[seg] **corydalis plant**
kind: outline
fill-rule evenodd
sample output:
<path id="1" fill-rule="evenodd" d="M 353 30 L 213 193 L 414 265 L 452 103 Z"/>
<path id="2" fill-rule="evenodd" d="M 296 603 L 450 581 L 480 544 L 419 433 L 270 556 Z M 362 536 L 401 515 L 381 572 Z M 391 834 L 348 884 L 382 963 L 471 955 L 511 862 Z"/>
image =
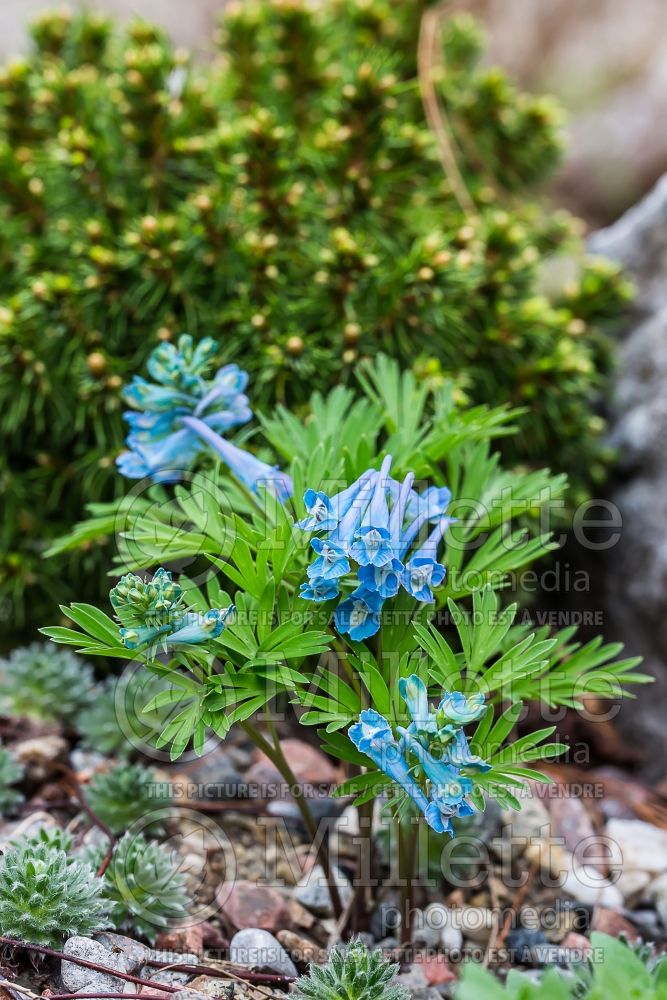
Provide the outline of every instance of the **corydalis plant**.
<path id="1" fill-rule="evenodd" d="M 47 843 L 28 842 L 10 846 L 0 860 L 0 926 L 4 935 L 11 938 L 51 947 L 58 947 L 66 937 L 74 935 L 90 936 L 94 932 L 109 926 L 108 914 L 111 905 L 102 898 L 103 883 L 88 864 L 67 855 L 64 851 Z"/>
<path id="2" fill-rule="evenodd" d="M 169 495 L 162 487 L 142 505 L 121 508 L 120 521 L 135 543 L 117 558 L 130 571 L 197 556 L 210 561 L 211 573 L 195 582 L 181 573 L 178 594 L 166 576 L 167 614 L 186 605 L 198 614 L 235 604 L 240 614 L 219 635 L 173 648 L 156 661 L 156 640 L 129 651 L 115 621 L 89 604 L 63 609 L 77 627 L 45 628 L 46 635 L 92 654 L 138 659 L 172 685 L 167 698 L 175 713 L 159 739 L 176 758 L 191 744 L 201 753 L 208 728 L 222 738 L 238 724 L 272 762 L 287 783 L 295 783 L 270 713 L 276 695 L 289 698 L 299 709 L 300 724 L 317 726 L 325 749 L 355 772 L 339 789 L 361 807 L 395 787 L 381 752 L 389 745 L 431 823 L 450 832 L 459 814 L 494 797 L 504 807 L 521 807 L 514 790 L 543 775 L 526 765 L 562 751 L 562 745 L 548 742 L 553 726 L 516 739 L 514 727 L 526 702 L 576 705 L 576 692 L 614 677 L 614 694 L 623 695 L 624 685 L 647 679 L 634 671 L 638 660 L 615 660 L 619 648 L 595 642 L 579 647 L 568 631 L 560 639 L 513 623 L 517 605 L 501 608 L 495 590 L 505 588 L 511 576 L 550 551 L 551 536 L 537 533 L 534 519 L 546 498 L 557 499 L 566 483 L 544 471 L 504 470 L 489 442 L 511 432 L 512 415 L 503 410 L 459 409 L 449 385 L 428 390 L 385 358 L 360 367 L 361 395 L 341 387 L 311 400 L 312 418 L 306 422 L 283 408 L 261 420 L 265 436 L 295 484 L 292 499 L 282 501 L 272 490 L 249 491 L 228 466 L 201 473 Z M 398 589 L 377 633 L 364 639 L 338 629 L 330 608 L 311 600 L 300 585 L 331 576 L 336 591 L 361 586 L 361 574 L 372 574 L 375 587 Z M 414 800 L 393 795 L 406 885 L 412 878 L 410 847 Z M 81 527 L 80 539 L 119 523 L 117 509 Z M 304 796 L 296 796 L 305 827 L 316 840 L 317 827 Z M 140 591 L 136 601 L 145 619 L 132 624 L 142 628 L 154 605 Z M 443 521 L 447 521 L 447 576 L 439 558 Z M 396 559 L 403 563 L 393 582 L 379 574 Z M 419 556 L 419 529 L 435 545 Z M 436 705 L 424 698 L 412 676 L 422 679 Z M 303 529 L 316 531 L 315 561 Z M 431 482 L 431 489 L 415 493 L 413 477 Z M 438 628 L 428 613 L 447 608 Z M 163 531 L 164 523 L 178 523 L 177 537 Z M 409 718 L 398 692 L 413 706 Z M 359 746 L 347 737 L 351 727 Z M 415 595 L 433 597 L 430 605 Z"/>
<path id="3" fill-rule="evenodd" d="M 326 964 L 322 968 L 312 963 L 308 975 L 299 979 L 296 985 L 296 995 L 299 1000 L 408 1000 L 409 992 L 396 981 L 398 966 L 389 962 L 379 949 L 372 951 L 359 939 L 351 941 L 347 946 L 336 946 L 332 951 Z"/>

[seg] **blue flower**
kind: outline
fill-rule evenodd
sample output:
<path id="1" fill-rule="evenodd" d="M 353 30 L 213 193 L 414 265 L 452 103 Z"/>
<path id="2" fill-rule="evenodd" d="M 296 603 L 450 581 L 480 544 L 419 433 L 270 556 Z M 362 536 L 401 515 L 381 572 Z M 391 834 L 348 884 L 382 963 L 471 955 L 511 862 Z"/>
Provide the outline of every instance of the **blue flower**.
<path id="1" fill-rule="evenodd" d="M 388 479 L 392 460 L 391 456 L 386 456 L 376 479 L 372 495 L 361 525 L 350 548 L 350 554 L 360 566 L 372 565 L 378 567 L 385 566 L 393 560 L 394 556 L 391 543 L 389 510 L 387 505 Z"/>
<path id="2" fill-rule="evenodd" d="M 467 697 L 460 692 L 450 692 L 445 694 L 438 706 L 438 713 L 441 713 L 444 719 L 460 725 L 465 725 L 480 718 L 486 708 L 484 695 L 480 693 Z"/>
<path id="3" fill-rule="evenodd" d="M 380 567 L 374 565 L 360 566 L 358 570 L 358 576 L 361 586 L 368 590 L 376 591 L 383 600 L 387 599 L 396 595 L 401 584 L 402 575 L 404 568 L 399 559 L 393 559 L 390 563 Z"/>
<path id="4" fill-rule="evenodd" d="M 204 613 L 190 612 L 186 613 L 179 628 L 167 636 L 165 640 L 167 645 L 187 644 L 195 644 L 203 642 L 209 639 L 215 639 L 220 635 L 226 626 L 227 620 L 235 611 L 235 606 L 231 605 L 225 609 L 211 609 Z"/>
<path id="5" fill-rule="evenodd" d="M 182 419 L 184 425 L 199 435 L 223 461 L 240 481 L 253 493 L 257 493 L 260 486 L 270 491 L 284 504 L 292 497 L 293 487 L 291 477 L 276 467 L 267 464 L 257 458 L 251 453 L 232 444 L 212 430 L 206 423 L 196 417 L 187 416 Z"/>
<path id="6" fill-rule="evenodd" d="M 383 602 L 380 595 L 363 587 L 359 587 L 347 598 L 340 603 L 335 613 L 335 623 L 339 632 L 349 634 L 351 639 L 355 641 L 360 641 L 373 635 L 380 629 L 380 612 Z"/>
<path id="7" fill-rule="evenodd" d="M 332 501 L 325 492 L 308 489 L 304 495 L 304 504 L 308 515 L 296 524 L 301 530 L 317 531 L 332 531 L 338 524 L 339 519 L 334 512 Z"/>
<path id="8" fill-rule="evenodd" d="M 209 378 L 208 373 L 219 345 L 209 337 L 195 346 L 191 337 L 183 334 L 176 344 L 162 344 L 151 353 L 147 366 L 153 382 L 138 376 L 124 389 L 124 399 L 135 409 L 124 414 L 130 428 L 127 440 L 128 450 L 119 456 L 117 464 L 122 474 L 130 478 L 150 477 L 157 482 L 177 482 L 194 464 L 206 447 L 226 443 L 220 435 L 251 419 L 252 413 L 245 393 L 248 377 L 235 363 L 222 367 Z M 276 480 L 275 491 L 282 499 L 292 492 L 289 478 L 262 463 L 253 466 L 253 456 L 242 459 L 247 453 L 238 448 L 239 456 L 234 453 L 224 459 L 253 491 L 259 478 Z"/>
<path id="9" fill-rule="evenodd" d="M 160 626 L 151 626 L 147 625 L 124 627 L 120 628 L 119 632 L 122 643 L 127 649 L 134 650 L 151 644 L 162 635 L 166 634 L 174 627 L 172 623 L 167 623 Z"/>
<path id="10" fill-rule="evenodd" d="M 399 679 L 399 693 L 406 703 L 411 719 L 416 731 L 435 732 L 436 728 L 436 717 L 429 709 L 427 688 L 424 683 L 415 673 L 409 677 Z"/>
<path id="11" fill-rule="evenodd" d="M 370 757 L 377 767 L 401 787 L 423 813 L 428 808 L 428 801 L 424 793 L 411 775 L 410 768 L 393 736 L 390 725 L 385 718 L 371 708 L 361 712 L 359 722 L 352 725 L 348 731 L 349 737 L 358 750 Z"/>
<path id="12" fill-rule="evenodd" d="M 408 519 L 414 519 L 422 514 L 427 521 L 436 521 L 442 518 L 451 500 L 451 491 L 445 487 L 437 487 L 433 486 L 426 489 L 421 495 L 414 491 L 410 493 L 407 506 L 406 515 Z"/>
<path id="13" fill-rule="evenodd" d="M 299 596 L 304 599 L 320 602 L 324 602 L 336 598 L 339 594 L 339 588 L 336 580 L 328 580 L 316 577 L 310 579 L 306 582 L 301 583 Z"/>
<path id="14" fill-rule="evenodd" d="M 307 569 L 309 578 L 320 577 L 329 580 L 333 580 L 350 572 L 350 564 L 344 549 L 332 542 L 317 538 L 311 541 L 312 548 L 318 553 L 318 557 Z"/>
<path id="15" fill-rule="evenodd" d="M 368 470 L 346 489 L 332 496 L 320 490 L 309 489 L 303 494 L 307 514 L 297 525 L 304 530 L 319 532 L 323 536 L 310 543 L 318 556 L 307 569 L 310 580 L 342 580 L 356 569 L 358 586 L 339 606 L 335 615 L 336 627 L 356 640 L 367 638 L 376 633 L 380 626 L 380 610 L 384 601 L 397 595 L 401 587 L 422 604 L 433 602 L 433 589 L 445 579 L 445 568 L 437 559 L 438 546 L 451 519 L 443 516 L 451 496 L 447 488 L 431 487 L 420 496 L 413 488 L 414 474 L 409 471 L 401 483 L 390 476 L 392 456 L 386 455 L 379 471 Z M 437 522 L 424 544 L 410 552 L 423 526 L 435 518 Z M 319 596 L 324 592 L 331 594 L 319 583 L 314 592 Z M 314 590 L 308 585 L 301 588 L 305 597 Z"/>
<path id="16" fill-rule="evenodd" d="M 425 817 L 430 827 L 437 833 L 446 833 L 453 837 L 455 834 L 452 819 L 467 816 L 474 814 L 474 809 L 464 797 L 459 800 L 456 808 L 452 810 L 451 802 L 436 795 L 431 800 L 425 812 Z"/>
<path id="17" fill-rule="evenodd" d="M 481 772 L 485 772 L 491 769 L 491 765 L 478 756 L 472 753 L 469 746 L 468 741 L 462 729 L 459 729 L 456 733 L 454 738 L 447 748 L 447 755 L 452 764 L 458 767 L 464 767 L 473 769 Z"/>
<path id="18" fill-rule="evenodd" d="M 422 603 L 433 603 L 435 599 L 432 590 L 443 582 L 446 575 L 446 568 L 430 557 L 417 555 L 410 560 L 403 570 L 401 576 L 401 582 L 408 593 Z"/>

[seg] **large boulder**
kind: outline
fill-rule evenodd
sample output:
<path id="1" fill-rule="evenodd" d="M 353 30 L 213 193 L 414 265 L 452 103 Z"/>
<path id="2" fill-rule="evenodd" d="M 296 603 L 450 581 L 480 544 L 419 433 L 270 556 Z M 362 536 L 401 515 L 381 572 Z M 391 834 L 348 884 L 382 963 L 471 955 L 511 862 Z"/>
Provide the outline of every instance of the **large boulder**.
<path id="1" fill-rule="evenodd" d="M 610 401 L 611 441 L 618 453 L 617 471 L 611 497 L 621 512 L 623 523 L 620 541 L 606 555 L 604 605 L 607 637 L 624 640 L 627 654 L 643 654 L 645 671 L 656 677 L 657 683 L 638 690 L 638 706 L 619 713 L 619 725 L 646 754 L 647 773 L 656 777 L 664 776 L 667 756 L 667 564 L 667 178 L 665 174 L 650 194 L 612 226 L 591 236 L 589 249 L 622 263 L 637 285 L 638 293 L 633 310 L 619 337 L 619 353 L 614 390 Z"/>

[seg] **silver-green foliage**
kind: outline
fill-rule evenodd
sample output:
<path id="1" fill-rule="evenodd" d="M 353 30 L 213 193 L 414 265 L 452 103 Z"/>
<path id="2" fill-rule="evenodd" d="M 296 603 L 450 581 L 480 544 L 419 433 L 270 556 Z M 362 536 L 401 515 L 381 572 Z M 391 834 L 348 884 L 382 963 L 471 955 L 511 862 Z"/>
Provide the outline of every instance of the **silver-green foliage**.
<path id="1" fill-rule="evenodd" d="M 153 812 L 161 810 L 168 805 L 170 797 L 158 787 L 154 772 L 139 765 L 120 765 L 106 772 L 96 774 L 92 779 L 86 791 L 87 801 L 97 816 L 116 834 L 124 832 L 133 824 L 142 819 L 148 820 Z M 158 828 L 152 825 L 151 829 L 156 832 Z"/>
<path id="2" fill-rule="evenodd" d="M 166 847 L 154 841 L 148 841 L 143 836 L 126 833 L 116 844 L 111 861 L 104 875 L 104 896 L 111 904 L 110 917 L 116 929 L 140 934 L 152 941 L 159 931 L 182 922 L 188 916 L 188 899 L 184 876 L 179 870 L 178 861 Z M 87 853 L 87 859 L 97 868 L 105 853 L 105 847 L 100 847 Z"/>
<path id="3" fill-rule="evenodd" d="M 22 795 L 14 786 L 22 779 L 23 769 L 9 750 L 0 744 L 0 817 L 9 813 L 24 799 Z"/>
<path id="4" fill-rule="evenodd" d="M 67 650 L 59 650 L 49 643 L 33 643 L 28 646 L 17 648 L 5 659 L 0 661 L 0 711 L 6 714 L 46 721 L 73 721 L 78 713 L 90 703 L 94 685 L 92 668 L 80 657 Z"/>
<path id="5" fill-rule="evenodd" d="M 303 977 L 297 981 L 297 997 L 301 1000 L 408 1000 L 409 995 L 406 989 L 395 981 L 398 966 L 387 961 L 379 950 L 371 951 L 359 940 L 353 940 L 348 946 L 335 948 L 324 966 L 311 965 L 308 976 Z"/>
<path id="6" fill-rule="evenodd" d="M 44 843 L 25 842 L 8 847 L 0 863 L 0 928 L 4 936 L 49 947 L 57 947 L 65 937 L 76 935 L 88 935 L 109 925 L 108 914 L 111 905 L 102 896 L 103 882 L 95 876 L 93 868 L 84 862 L 68 856 L 64 851 Z"/>

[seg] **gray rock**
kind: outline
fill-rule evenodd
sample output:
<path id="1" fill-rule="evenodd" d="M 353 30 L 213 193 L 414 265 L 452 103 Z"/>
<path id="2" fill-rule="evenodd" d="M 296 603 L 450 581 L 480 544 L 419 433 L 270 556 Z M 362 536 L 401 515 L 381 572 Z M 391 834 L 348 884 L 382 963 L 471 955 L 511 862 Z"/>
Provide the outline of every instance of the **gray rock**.
<path id="1" fill-rule="evenodd" d="M 663 612 L 667 602 L 667 535 L 657 527 L 667 523 L 667 306 L 667 174 L 647 196 L 614 225 L 591 236 L 590 249 L 622 263 L 635 282 L 639 292 L 634 308 L 620 335 L 619 354 L 611 405 L 611 442 L 617 450 L 620 475 L 615 486 L 606 492 L 620 512 L 623 523 L 619 541 L 592 566 L 593 579 L 605 580 L 605 593 L 592 595 L 591 604 L 604 610 L 605 638 L 624 641 L 627 655 L 643 655 L 643 670 L 658 679 L 658 683 L 637 689 L 638 701 L 629 709 L 621 710 L 617 722 L 631 746 L 651 748 L 646 758 L 646 777 L 662 777 L 667 746 L 667 729 L 663 724 L 667 709 L 667 618 Z"/>
<path id="2" fill-rule="evenodd" d="M 61 960 L 61 976 L 64 986 L 71 992 L 122 992 L 126 981 L 106 973 Z M 115 969 L 126 973 L 125 956 L 121 953 L 114 954 L 100 942 L 82 936 L 75 936 L 68 939 L 63 947 L 63 952 L 67 955 Z"/>
<path id="3" fill-rule="evenodd" d="M 330 916 L 332 912 L 331 900 L 324 872 L 321 866 L 317 865 L 299 881 L 295 889 L 294 896 L 297 901 L 317 915 L 324 916 Z M 346 906 L 350 899 L 353 891 L 349 882 L 343 873 L 338 869 L 334 867 L 334 875 L 341 899 L 342 905 Z"/>
<path id="4" fill-rule="evenodd" d="M 272 972 L 281 975 L 293 977 L 298 976 L 298 972 L 293 962 L 277 939 L 267 931 L 256 928 L 247 928 L 237 932 L 231 940 L 229 952 L 231 962 L 240 965 L 248 966 L 260 971 Z"/>
<path id="5" fill-rule="evenodd" d="M 94 938 L 112 953 L 116 955 L 120 954 L 124 955 L 125 967 L 124 971 L 133 974 L 146 963 L 152 951 L 145 945 L 127 936 L 111 932 L 104 931 L 96 934 Z"/>
<path id="6" fill-rule="evenodd" d="M 667 872 L 662 874 L 649 885 L 647 893 L 649 897 L 653 902 L 656 910 L 664 928 L 667 929 Z"/>

